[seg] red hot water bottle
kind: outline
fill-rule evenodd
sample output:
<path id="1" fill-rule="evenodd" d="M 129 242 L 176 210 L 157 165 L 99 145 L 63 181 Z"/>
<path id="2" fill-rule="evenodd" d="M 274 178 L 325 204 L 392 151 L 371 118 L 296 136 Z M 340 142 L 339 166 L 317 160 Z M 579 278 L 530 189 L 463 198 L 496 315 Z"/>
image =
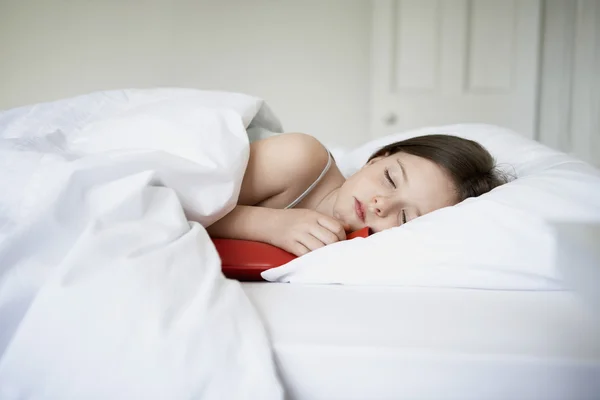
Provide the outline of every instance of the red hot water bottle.
<path id="1" fill-rule="evenodd" d="M 265 270 L 283 265 L 296 258 L 296 256 L 284 250 L 272 245 L 260 242 L 234 239 L 225 239 L 213 238 L 212 240 L 221 259 L 222 263 L 222 271 L 227 278 L 234 279 L 241 281 L 263 281 L 260 274 Z M 368 227 L 351 233 L 347 235 L 347 240 L 359 237 L 365 238 L 371 233 Z"/>

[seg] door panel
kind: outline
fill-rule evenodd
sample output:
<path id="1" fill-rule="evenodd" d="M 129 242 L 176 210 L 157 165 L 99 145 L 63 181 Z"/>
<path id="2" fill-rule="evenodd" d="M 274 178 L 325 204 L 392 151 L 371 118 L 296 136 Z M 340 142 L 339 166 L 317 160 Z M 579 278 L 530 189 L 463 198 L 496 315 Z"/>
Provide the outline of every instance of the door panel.
<path id="1" fill-rule="evenodd" d="M 479 122 L 499 124 L 513 129 L 532 138 L 535 133 L 536 115 L 540 5 L 539 0 L 375 0 L 373 17 L 371 133 L 376 137 L 390 133 L 423 126 L 465 122 Z"/>

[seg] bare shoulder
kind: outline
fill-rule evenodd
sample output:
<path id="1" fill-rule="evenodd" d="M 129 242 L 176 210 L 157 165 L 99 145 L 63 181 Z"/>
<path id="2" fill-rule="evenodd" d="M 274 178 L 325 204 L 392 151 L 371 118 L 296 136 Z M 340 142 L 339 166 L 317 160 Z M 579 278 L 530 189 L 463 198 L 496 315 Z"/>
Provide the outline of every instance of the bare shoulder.
<path id="1" fill-rule="evenodd" d="M 270 200 L 274 200 L 267 206 L 275 206 L 292 200 L 297 196 L 319 176 L 327 164 L 329 156 L 327 149 L 313 136 L 302 133 L 286 133 L 251 143 L 250 158 L 242 186 L 239 204 L 254 205 Z"/>
<path id="2" fill-rule="evenodd" d="M 253 143 L 257 147 L 261 146 L 270 148 L 270 151 L 275 151 L 275 155 L 280 157 L 290 169 L 298 170 L 299 169 L 309 171 L 313 168 L 315 163 L 323 162 L 327 162 L 328 158 L 328 154 L 327 149 L 323 146 L 319 140 L 312 136 L 304 133 L 288 133 L 276 136 L 260 141 Z"/>

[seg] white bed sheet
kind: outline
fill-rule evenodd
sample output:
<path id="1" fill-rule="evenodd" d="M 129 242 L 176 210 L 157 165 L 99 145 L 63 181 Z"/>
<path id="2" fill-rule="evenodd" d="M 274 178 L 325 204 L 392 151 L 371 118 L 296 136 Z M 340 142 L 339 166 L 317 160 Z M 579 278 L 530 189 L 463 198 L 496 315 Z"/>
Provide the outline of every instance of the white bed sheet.
<path id="1" fill-rule="evenodd" d="M 246 283 L 242 286 L 264 321 L 272 341 L 280 374 L 290 399 L 594 399 L 600 398 L 600 325 L 586 305 L 573 293 L 558 291 L 543 292 L 336 286 L 326 285 L 295 285 L 271 283 Z"/>

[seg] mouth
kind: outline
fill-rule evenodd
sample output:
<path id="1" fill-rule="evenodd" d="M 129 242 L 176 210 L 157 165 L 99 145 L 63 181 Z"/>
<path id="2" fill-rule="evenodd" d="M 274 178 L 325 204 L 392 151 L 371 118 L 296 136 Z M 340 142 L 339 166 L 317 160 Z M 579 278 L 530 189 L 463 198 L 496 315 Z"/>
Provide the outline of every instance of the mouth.
<path id="1" fill-rule="evenodd" d="M 357 217 L 358 215 L 359 220 L 365 223 L 365 213 L 363 204 L 357 199 L 355 197 L 355 210 Z"/>

